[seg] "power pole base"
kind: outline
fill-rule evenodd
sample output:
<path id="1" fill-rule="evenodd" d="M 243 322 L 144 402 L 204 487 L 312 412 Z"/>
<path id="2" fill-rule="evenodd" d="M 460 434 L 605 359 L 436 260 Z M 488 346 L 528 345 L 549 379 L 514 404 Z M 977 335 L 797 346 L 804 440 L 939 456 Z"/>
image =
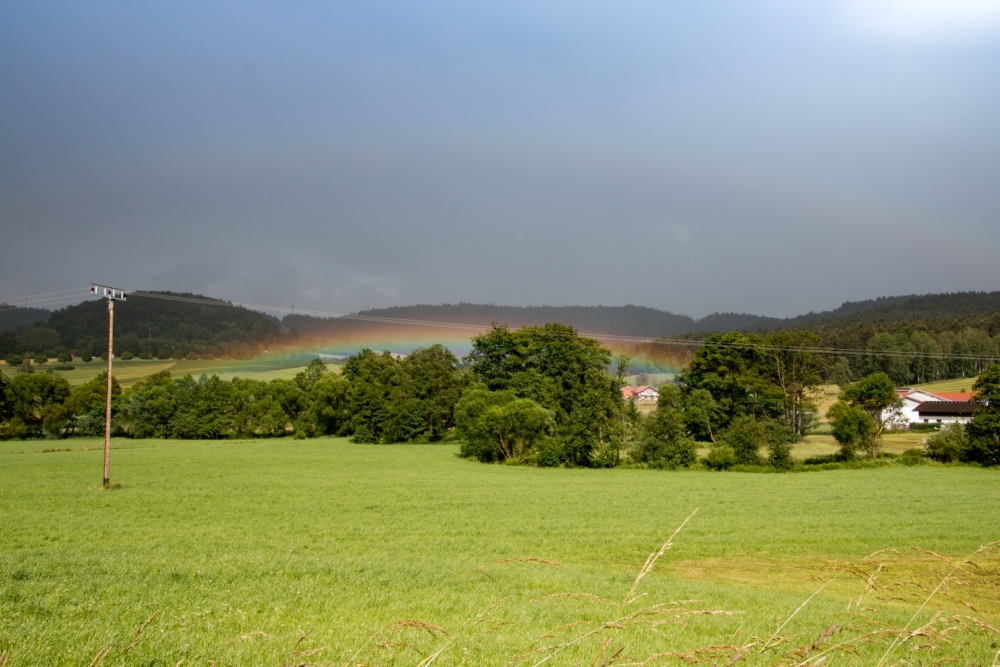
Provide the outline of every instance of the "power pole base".
<path id="1" fill-rule="evenodd" d="M 105 489 L 109 489 L 110 485 L 109 480 L 108 478 L 104 478 L 103 481 L 103 488 Z"/>

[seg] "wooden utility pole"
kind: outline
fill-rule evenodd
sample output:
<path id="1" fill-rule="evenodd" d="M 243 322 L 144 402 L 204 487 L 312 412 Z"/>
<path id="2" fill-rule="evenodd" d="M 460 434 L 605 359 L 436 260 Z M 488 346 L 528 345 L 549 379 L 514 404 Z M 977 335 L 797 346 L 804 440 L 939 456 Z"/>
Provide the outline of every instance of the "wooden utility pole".
<path id="1" fill-rule="evenodd" d="M 124 291 L 119 289 L 100 285 L 92 284 L 91 290 L 93 294 L 99 294 L 107 298 L 108 302 L 109 323 L 108 334 L 107 367 L 106 404 L 103 479 L 103 488 L 108 489 L 110 485 L 110 453 L 111 419 L 112 381 L 113 339 L 114 300 L 126 300 L 126 295 Z"/>

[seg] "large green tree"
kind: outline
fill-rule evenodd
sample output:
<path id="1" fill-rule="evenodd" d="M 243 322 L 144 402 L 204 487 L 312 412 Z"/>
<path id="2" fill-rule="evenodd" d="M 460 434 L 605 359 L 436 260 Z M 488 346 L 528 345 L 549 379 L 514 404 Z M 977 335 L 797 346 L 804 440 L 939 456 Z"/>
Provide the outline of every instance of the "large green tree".
<path id="1" fill-rule="evenodd" d="M 762 343 L 762 355 L 766 360 L 765 372 L 781 396 L 781 419 L 796 436 L 803 436 L 808 425 L 808 418 L 816 408 L 811 396 L 821 382 L 822 357 L 810 349 L 817 347 L 821 339 L 817 334 L 806 331 L 780 331 L 768 335 Z"/>
<path id="2" fill-rule="evenodd" d="M 0 410 L 10 415 L 7 422 L 0 432 L 1 437 L 36 437 L 43 435 L 43 428 L 55 422 L 61 423 L 65 414 L 64 403 L 71 393 L 69 384 L 66 379 L 45 373 L 19 373 L 3 387 L 3 398 L 5 405 Z"/>
<path id="3" fill-rule="evenodd" d="M 969 459 L 987 466 L 1000 465 L 1000 364 L 992 364 L 983 371 L 972 387 L 977 393 L 974 400 L 981 405 L 974 413 L 972 420 L 966 428 L 969 441 Z"/>
<path id="4" fill-rule="evenodd" d="M 874 427 L 866 442 L 871 458 L 877 458 L 881 447 L 881 436 L 885 430 L 894 420 L 901 401 L 895 390 L 895 385 L 886 373 L 880 371 L 871 374 L 859 381 L 850 385 L 841 392 L 840 398 L 850 406 L 859 408 L 868 414 L 874 423 Z"/>
<path id="5" fill-rule="evenodd" d="M 511 391 L 516 397 L 531 399 L 554 414 L 554 435 L 559 445 L 561 462 L 571 465 L 604 465 L 622 445 L 622 412 L 624 408 L 620 380 L 607 374 L 611 361 L 611 352 L 596 340 L 580 336 L 572 327 L 556 324 L 548 324 L 543 327 L 526 327 L 513 332 L 505 326 L 494 326 L 489 332 L 473 338 L 473 348 L 469 356 L 472 376 L 490 391 Z"/>
<path id="6" fill-rule="evenodd" d="M 689 390 L 703 389 L 709 392 L 717 405 L 719 422 L 716 426 L 720 429 L 727 427 L 731 421 L 740 416 L 776 418 L 784 415 L 784 396 L 774 381 L 768 360 L 759 348 L 763 341 L 758 336 L 732 332 L 710 336 L 698 350 L 686 370 L 678 375 L 678 380 Z"/>

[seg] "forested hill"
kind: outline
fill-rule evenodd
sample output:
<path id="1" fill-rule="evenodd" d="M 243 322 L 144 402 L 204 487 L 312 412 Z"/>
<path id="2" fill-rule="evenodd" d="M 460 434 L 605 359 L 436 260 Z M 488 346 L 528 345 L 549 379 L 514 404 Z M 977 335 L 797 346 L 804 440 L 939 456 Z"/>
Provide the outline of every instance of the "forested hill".
<path id="1" fill-rule="evenodd" d="M 115 308 L 115 354 L 128 352 L 136 356 L 167 357 L 190 354 L 220 354 L 253 355 L 264 344 L 281 336 L 281 327 L 278 318 L 241 307 L 233 307 L 227 302 L 189 293 L 151 292 L 156 295 L 215 301 L 218 305 L 130 295 L 127 301 L 117 302 Z M 107 347 L 107 305 L 104 299 L 93 299 L 55 311 L 34 326 L 18 332 L 0 334 L 0 356 L 12 353 L 46 353 L 51 356 L 60 350 L 69 349 L 81 354 L 84 349 L 98 355 Z"/>
<path id="2" fill-rule="evenodd" d="M 211 299 L 219 305 L 192 303 L 131 295 L 127 301 L 117 303 L 115 309 L 115 325 L 116 337 L 127 337 L 169 339 L 179 342 L 223 343 L 256 340 L 276 335 L 281 331 L 279 321 L 272 316 L 240 307 L 228 307 L 225 301 Z M 57 330 L 64 345 L 74 347 L 89 338 L 104 339 L 107 335 L 107 306 L 104 300 L 96 299 L 55 311 L 50 317 L 46 327 Z M 210 299 L 203 296 L 186 293 L 154 292 L 165 296 L 175 296 L 196 299 Z"/>
<path id="3" fill-rule="evenodd" d="M 29 327 L 40 321 L 45 322 L 49 318 L 51 311 L 45 309 L 24 307 L 3 303 L 0 306 L 0 331 L 6 331 Z"/>
<path id="4" fill-rule="evenodd" d="M 699 319 L 641 306 L 551 307 L 520 307 L 472 304 L 418 305 L 363 311 L 357 314 L 365 317 L 486 325 L 496 322 L 514 327 L 543 325 L 548 322 L 561 322 L 586 333 L 650 337 L 665 337 L 702 332 L 750 331 L 801 328 L 819 329 L 869 323 L 875 324 L 959 317 L 1000 311 L 1000 292 L 969 292 L 965 293 L 899 296 L 844 303 L 835 310 L 801 315 L 793 318 L 778 318 L 736 313 L 715 313 Z M 357 332 L 376 326 L 370 321 L 289 315 L 281 321 L 286 329 L 294 328 L 304 333 Z"/>
<path id="5" fill-rule="evenodd" d="M 653 332 L 656 337 L 697 330 L 696 320 L 690 317 L 640 306 L 617 306 L 519 307 L 460 303 L 456 304 L 406 306 L 364 311 L 356 314 L 366 317 L 429 322 L 455 323 L 488 326 L 495 322 L 517 328 L 524 326 L 539 326 L 553 322 L 569 325 L 583 332 L 618 335 L 646 335 L 637 332 Z M 356 332 L 380 326 L 379 322 L 352 319 L 320 318 L 302 315 L 286 315 L 281 322 L 286 329 L 294 328 L 303 333 Z"/>
<path id="6" fill-rule="evenodd" d="M 288 315 L 281 322 L 275 317 L 198 295 L 183 293 L 157 292 L 168 299 L 134 296 L 116 306 L 116 352 L 160 357 L 192 354 L 245 356 L 266 350 L 272 341 L 295 339 L 295 335 L 349 336 L 358 341 L 397 325 L 377 321 L 381 319 L 470 324 L 488 326 L 495 321 L 515 328 L 559 322 L 590 334 L 647 337 L 702 337 L 712 332 L 751 331 L 804 328 L 819 332 L 834 345 L 864 348 L 878 332 L 898 333 L 913 326 L 932 332 L 978 329 L 991 338 L 1000 324 L 1000 292 L 977 292 L 889 297 L 843 304 L 834 310 L 788 318 L 773 318 L 747 314 L 717 313 L 699 319 L 641 306 L 619 306 L 519 307 L 475 304 L 421 305 L 361 311 L 373 320 Z M 100 352 L 106 343 L 106 302 L 95 299 L 50 313 L 41 309 L 0 310 L 0 359 L 9 354 L 46 353 L 52 356 L 63 350 Z M 169 300 L 170 296 L 213 301 L 217 304 Z"/>

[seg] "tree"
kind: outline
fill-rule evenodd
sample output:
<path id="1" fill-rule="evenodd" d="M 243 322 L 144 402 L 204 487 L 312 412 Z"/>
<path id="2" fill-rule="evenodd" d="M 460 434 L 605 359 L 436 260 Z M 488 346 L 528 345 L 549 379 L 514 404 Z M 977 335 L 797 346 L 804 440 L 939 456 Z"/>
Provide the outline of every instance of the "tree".
<path id="1" fill-rule="evenodd" d="M 636 458 L 655 467 L 669 468 L 688 467 L 697 461 L 695 442 L 685 429 L 684 399 L 679 388 L 674 385 L 666 384 L 661 387 L 656 411 L 650 414 L 645 421 Z"/>
<path id="2" fill-rule="evenodd" d="M 305 392 L 310 392 L 315 384 L 328 372 L 326 364 L 318 357 L 311 360 L 304 370 L 297 373 L 293 380 L 296 385 Z"/>
<path id="3" fill-rule="evenodd" d="M 309 409 L 311 420 L 315 427 L 317 434 L 332 435 L 345 435 L 349 433 L 351 423 L 350 404 L 351 385 L 347 379 L 339 375 L 328 373 L 315 382 L 310 391 L 311 405 Z"/>
<path id="4" fill-rule="evenodd" d="M 523 463 L 527 456 L 538 443 L 548 435 L 554 423 L 552 412 L 544 408 L 531 399 L 521 398 L 505 404 L 492 406 L 481 416 L 481 428 L 487 434 L 496 449 L 497 457 L 501 460 L 511 460 L 517 463 Z"/>
<path id="5" fill-rule="evenodd" d="M 817 334 L 806 331 L 780 331 L 771 334 L 765 339 L 762 354 L 767 360 L 766 371 L 781 394 L 782 420 L 798 437 L 805 433 L 807 411 L 815 408 L 810 399 L 811 392 L 816 389 L 821 380 L 820 373 L 821 359 L 818 354 L 808 351 L 808 348 L 817 346 L 821 339 Z"/>
<path id="6" fill-rule="evenodd" d="M 762 342 L 758 336 L 746 336 L 738 332 L 710 336 L 696 353 L 687 370 L 678 375 L 678 379 L 688 390 L 703 389 L 709 392 L 718 407 L 719 423 L 717 428 L 725 428 L 737 417 L 747 415 L 765 418 L 778 417 L 784 414 L 783 395 L 774 382 L 768 361 L 759 348 Z"/>
<path id="7" fill-rule="evenodd" d="M 526 327 L 514 332 L 496 324 L 489 332 L 473 338 L 473 348 L 468 358 L 473 378 L 488 391 L 509 391 L 519 398 L 531 399 L 554 414 L 553 436 L 559 443 L 558 448 L 550 448 L 550 453 L 558 450 L 561 463 L 580 466 L 603 465 L 620 450 L 623 437 L 622 411 L 624 407 L 618 379 L 607 374 L 612 360 L 610 351 L 595 340 L 581 336 L 571 327 L 558 324 L 547 324 L 543 327 Z"/>
<path id="8" fill-rule="evenodd" d="M 883 372 L 875 372 L 848 387 L 841 392 L 840 398 L 853 407 L 857 407 L 865 411 L 874 421 L 875 428 L 867 442 L 871 458 L 877 458 L 881 445 L 881 436 L 888 424 L 894 421 L 895 415 L 901 405 L 901 401 L 895 390 L 895 386 L 891 379 Z"/>
<path id="9" fill-rule="evenodd" d="M 71 393 L 68 382 L 63 378 L 45 373 L 20 373 L 6 384 L 4 395 L 7 404 L 5 410 L 11 415 L 9 424 L 5 431 L 6 437 L 40 436 L 47 421 L 62 418 L 63 403 Z"/>
<path id="10" fill-rule="evenodd" d="M 473 457 L 482 462 L 511 460 L 516 463 L 523 463 L 551 432 L 554 422 L 554 415 L 531 399 L 517 398 L 512 391 L 489 391 L 484 384 L 472 384 L 465 390 L 455 409 L 456 428 L 459 436 L 463 441 L 461 450 L 462 456 Z"/>
<path id="11" fill-rule="evenodd" d="M 778 469 L 791 468 L 790 443 L 793 434 L 788 426 L 775 419 L 742 416 L 733 421 L 724 433 L 722 439 L 733 451 L 738 463 L 746 465 L 761 465 L 764 461 L 759 451 L 766 448 L 768 452 L 768 461 Z"/>
<path id="12" fill-rule="evenodd" d="M 118 403 L 118 409 L 113 415 L 113 426 L 123 434 L 134 438 L 169 437 L 173 435 L 171 426 L 178 402 L 178 388 L 172 379 L 169 371 L 161 371 L 151 375 L 124 391 Z"/>
<path id="13" fill-rule="evenodd" d="M 388 351 L 378 354 L 367 348 L 356 355 L 350 356 L 341 371 L 351 384 L 351 406 L 353 438 L 355 442 L 370 443 L 380 442 L 391 414 L 390 392 L 395 385 L 399 384 L 401 370 L 398 362 Z"/>
<path id="14" fill-rule="evenodd" d="M 698 440 L 716 442 L 715 434 L 716 426 L 722 419 L 721 410 L 709 391 L 704 389 L 695 389 L 688 392 L 685 398 L 685 425 L 689 433 Z"/>
<path id="15" fill-rule="evenodd" d="M 832 434 L 841 447 L 841 453 L 843 457 L 849 459 L 854 457 L 856 449 L 861 446 L 866 446 L 874 436 L 876 428 L 875 422 L 871 415 L 861 408 L 841 400 L 832 405 L 827 414 L 827 418 L 831 421 Z"/>
<path id="16" fill-rule="evenodd" d="M 461 455 L 468 458 L 474 458 L 482 462 L 487 463 L 497 460 L 498 454 L 488 431 L 485 427 L 482 418 L 491 407 L 511 402 L 517 398 L 512 391 L 490 391 L 486 384 L 474 383 L 467 386 L 455 408 L 456 433 L 462 442 L 460 449 Z"/>
<path id="17" fill-rule="evenodd" d="M 402 367 L 405 383 L 405 392 L 409 400 L 413 401 L 411 409 L 419 419 L 419 428 L 418 435 L 425 434 L 432 441 L 440 440 L 444 433 L 454 425 L 454 410 L 466 383 L 466 377 L 456 370 L 457 360 L 449 350 L 439 343 L 426 348 L 415 350 L 403 360 Z"/>
<path id="18" fill-rule="evenodd" d="M 980 404 L 967 428 L 969 443 L 967 459 L 988 466 L 1000 465 L 1000 364 L 994 363 L 985 369 L 979 376 L 973 385 L 973 390 L 977 392 L 974 400 Z"/>

